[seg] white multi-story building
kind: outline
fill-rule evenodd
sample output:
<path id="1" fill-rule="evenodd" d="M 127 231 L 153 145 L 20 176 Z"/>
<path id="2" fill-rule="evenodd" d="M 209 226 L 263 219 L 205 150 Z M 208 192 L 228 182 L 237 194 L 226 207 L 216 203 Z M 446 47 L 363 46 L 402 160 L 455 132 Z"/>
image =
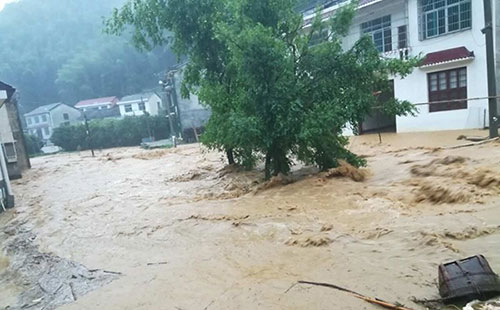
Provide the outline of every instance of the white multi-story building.
<path id="1" fill-rule="evenodd" d="M 414 103 L 430 103 L 417 106 L 419 114 L 415 117 L 379 118 L 369 118 L 361 125 L 361 129 L 367 131 L 380 127 L 391 126 L 399 132 L 464 129 L 481 128 L 488 125 L 488 99 L 456 102 L 457 99 L 476 98 L 483 98 L 488 96 L 485 37 L 481 31 L 485 26 L 483 0 L 361 0 L 358 12 L 347 36 L 344 40 L 344 48 L 349 48 L 364 35 L 370 36 L 383 57 L 402 57 L 422 55 L 424 63 L 404 79 L 397 77 L 393 78 L 394 94 L 396 98 Z M 315 1 L 314 6 L 320 4 L 323 8 L 322 13 L 325 18 L 334 14 L 337 9 L 349 0 Z M 306 25 L 314 16 L 314 10 L 308 10 L 304 15 Z M 498 37 L 499 29 L 498 20 L 500 16 L 495 15 L 494 28 Z M 500 12 L 498 0 L 493 0 L 493 12 Z M 496 40 L 496 45 L 500 47 L 500 42 Z"/>

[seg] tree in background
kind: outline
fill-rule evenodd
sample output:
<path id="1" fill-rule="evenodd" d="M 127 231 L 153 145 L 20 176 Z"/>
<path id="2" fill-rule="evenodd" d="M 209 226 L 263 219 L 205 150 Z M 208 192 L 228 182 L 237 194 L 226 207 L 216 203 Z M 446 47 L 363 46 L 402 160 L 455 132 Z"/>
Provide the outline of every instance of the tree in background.
<path id="1" fill-rule="evenodd" d="M 143 53 L 138 52 L 129 42 L 127 37 L 120 38 L 104 34 L 102 30 L 102 17 L 110 14 L 113 7 L 122 5 L 125 0 L 73 0 L 69 1 L 51 0 L 23 0 L 18 2 L 8 4 L 0 13 L 0 60 L 0 80 L 8 82 L 16 87 L 20 96 L 19 103 L 23 113 L 45 104 L 62 101 L 71 105 L 81 100 L 106 96 L 124 96 L 157 86 L 160 73 L 176 63 L 176 57 L 167 49 L 159 48 Z"/>
<path id="2" fill-rule="evenodd" d="M 265 160 L 266 177 L 289 172 L 294 156 L 305 163 L 314 164 L 324 170 L 338 165 L 338 160 L 343 159 L 356 166 L 364 165 L 364 161 L 346 149 L 348 140 L 341 134 L 348 124 L 356 126 L 378 103 L 374 92 L 387 88 L 389 75 L 407 76 L 418 62 L 416 58 L 405 60 L 381 58 L 370 38 L 364 36 L 347 51 L 342 49 L 342 39 L 347 33 L 357 8 L 357 0 L 345 6 L 326 22 L 322 21 L 319 13 L 310 28 L 304 28 L 303 17 L 295 8 L 296 0 L 134 0 L 128 2 L 107 21 L 107 31 L 117 34 L 125 32 L 132 25 L 133 40 L 138 47 L 149 48 L 170 42 L 177 53 L 188 55 L 190 60 L 184 84 L 185 89 L 198 94 L 200 100 L 212 108 L 212 115 L 201 141 L 210 147 L 233 152 L 239 162 L 246 166 L 252 166 L 261 155 Z M 385 112 L 398 115 L 412 114 L 416 110 L 410 103 L 394 99 L 382 106 Z M 314 41 L 328 30 L 328 36 L 324 42 Z"/>

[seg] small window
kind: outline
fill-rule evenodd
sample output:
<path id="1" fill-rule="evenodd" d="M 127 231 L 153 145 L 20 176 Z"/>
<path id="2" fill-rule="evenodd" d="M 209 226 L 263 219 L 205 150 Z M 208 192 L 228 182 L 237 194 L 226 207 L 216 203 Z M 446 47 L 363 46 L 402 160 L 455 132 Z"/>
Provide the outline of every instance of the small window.
<path id="1" fill-rule="evenodd" d="M 69 114 L 68 113 L 64 113 L 63 116 L 64 120 L 67 120 L 65 121 L 69 120 Z"/>
<path id="2" fill-rule="evenodd" d="M 47 115 L 43 115 L 41 116 L 42 122 L 47 122 Z"/>
<path id="3" fill-rule="evenodd" d="M 6 157 L 7 162 L 11 163 L 12 162 L 16 162 L 17 160 L 17 152 L 15 147 L 15 143 L 5 143 L 3 145 Z M 1 152 L 1 148 L 0 150 Z"/>
<path id="4" fill-rule="evenodd" d="M 125 112 L 132 112 L 132 106 L 131 104 L 127 104 L 124 106 Z"/>
<path id="5" fill-rule="evenodd" d="M 434 112 L 463 109 L 467 109 L 468 105 L 466 100 L 458 101 L 458 99 L 467 99 L 467 73 L 466 68 L 455 69 L 428 74 L 429 96 L 430 105 L 429 106 L 429 112 Z"/>
<path id="6" fill-rule="evenodd" d="M 39 116 L 36 116 L 34 117 L 35 123 L 39 123 L 40 121 Z"/>
<path id="7" fill-rule="evenodd" d="M 138 105 L 140 111 L 145 111 L 146 109 L 145 104 L 144 102 L 140 102 Z"/>
<path id="8" fill-rule="evenodd" d="M 398 47 L 399 49 L 403 49 L 408 47 L 407 37 L 407 26 L 406 25 L 398 27 Z"/>
<path id="9" fill-rule="evenodd" d="M 373 41 L 376 48 L 381 52 L 387 52 L 392 50 L 392 38 L 391 19 L 391 15 L 386 15 L 388 16 L 381 17 L 368 22 L 362 23 L 361 28 L 361 32 L 364 34 L 370 35 Z"/>
<path id="10" fill-rule="evenodd" d="M 25 120 L 27 120 L 27 124 L 30 125 L 32 124 L 32 120 L 31 117 L 29 117 Z"/>

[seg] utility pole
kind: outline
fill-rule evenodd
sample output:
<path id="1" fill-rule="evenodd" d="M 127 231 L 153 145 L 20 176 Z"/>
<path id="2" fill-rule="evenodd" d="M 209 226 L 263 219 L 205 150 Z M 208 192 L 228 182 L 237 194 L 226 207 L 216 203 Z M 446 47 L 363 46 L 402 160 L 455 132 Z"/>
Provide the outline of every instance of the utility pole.
<path id="1" fill-rule="evenodd" d="M 481 32 L 485 35 L 487 58 L 487 75 L 488 79 L 489 115 L 489 128 L 490 138 L 498 137 L 498 119 L 496 82 L 495 68 L 493 32 L 494 32 L 492 18 L 492 7 L 491 0 L 484 0 L 484 5 L 485 27 Z"/>
<path id="2" fill-rule="evenodd" d="M 86 114 L 84 114 L 85 126 L 86 130 L 86 134 L 88 143 L 91 150 L 92 157 L 95 157 L 95 153 L 94 152 L 92 140 L 89 127 L 88 120 Z"/>
<path id="3" fill-rule="evenodd" d="M 172 116 L 173 117 L 171 110 L 171 98 L 170 96 L 173 88 L 168 77 L 168 73 L 167 72 L 165 79 L 165 80 L 159 82 L 162 87 L 163 87 L 164 93 L 163 97 L 164 101 L 166 104 L 167 116 L 169 123 L 170 133 L 172 141 L 172 145 L 176 148 L 176 136 L 173 124 Z"/>

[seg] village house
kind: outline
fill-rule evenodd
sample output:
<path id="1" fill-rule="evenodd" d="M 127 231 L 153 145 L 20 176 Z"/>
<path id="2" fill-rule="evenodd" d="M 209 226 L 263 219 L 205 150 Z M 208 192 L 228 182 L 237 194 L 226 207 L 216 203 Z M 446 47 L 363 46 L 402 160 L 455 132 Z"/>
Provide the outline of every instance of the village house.
<path id="1" fill-rule="evenodd" d="M 23 171 L 31 167 L 28 154 L 27 154 L 25 142 L 18 111 L 17 100 L 15 94 L 15 89 L 11 86 L 4 83 L 0 82 L 0 151 L 4 156 L 7 167 L 9 178 L 14 179 L 21 178 Z"/>
<path id="2" fill-rule="evenodd" d="M 423 63 L 404 79 L 395 76 L 392 81 L 393 94 L 385 94 L 414 103 L 425 103 L 418 106 L 418 115 L 414 117 L 391 117 L 375 115 L 365 120 L 360 129 L 364 131 L 383 129 L 391 129 L 398 132 L 427 131 L 483 128 L 489 125 L 488 112 L 488 100 L 484 98 L 488 96 L 485 38 L 481 31 L 485 26 L 483 1 L 477 0 L 360 0 L 359 9 L 350 30 L 343 43 L 345 49 L 352 47 L 355 42 L 365 35 L 370 36 L 383 58 L 403 58 L 411 56 L 423 56 Z M 315 15 L 315 8 L 319 6 L 324 19 L 330 16 L 341 6 L 347 3 L 347 0 L 324 1 L 311 1 L 310 6 L 304 10 L 306 30 Z M 492 1 L 495 11 L 500 13 L 498 1 Z M 479 100 L 455 101 L 467 98 L 483 98 Z M 500 69 L 500 62 L 497 56 L 497 68 Z M 496 38 L 500 28 L 496 26 Z M 496 39 L 496 44 L 500 48 L 500 42 Z M 500 14 L 496 14 L 497 24 Z M 499 57 L 500 49 L 496 49 Z"/>
<path id="3" fill-rule="evenodd" d="M 91 99 L 81 101 L 76 104 L 75 107 L 76 108 L 83 112 L 84 117 L 88 120 L 100 119 L 113 118 L 120 118 L 121 116 L 118 104 L 119 100 L 117 96 L 111 96 L 111 97 L 107 97 Z"/>
<path id="4" fill-rule="evenodd" d="M 140 116 L 146 113 L 153 116 L 159 115 L 163 108 L 163 104 L 161 98 L 156 93 L 152 92 L 146 92 L 123 97 L 118 103 L 120 113 L 122 117 L 129 116 Z"/>
<path id="5" fill-rule="evenodd" d="M 89 99 L 78 102 L 74 107 L 84 112 L 92 110 L 94 110 L 111 109 L 115 107 L 119 100 L 116 96 L 112 96 L 110 97 L 105 97 L 101 98 Z"/>
<path id="6" fill-rule="evenodd" d="M 24 115 L 27 126 L 27 132 L 33 135 L 36 135 L 45 142 L 49 141 L 54 129 L 64 125 L 74 124 L 80 122 L 81 112 L 77 109 L 62 103 L 55 103 L 47 105 L 41 106 L 30 112 L 25 114 Z"/>

